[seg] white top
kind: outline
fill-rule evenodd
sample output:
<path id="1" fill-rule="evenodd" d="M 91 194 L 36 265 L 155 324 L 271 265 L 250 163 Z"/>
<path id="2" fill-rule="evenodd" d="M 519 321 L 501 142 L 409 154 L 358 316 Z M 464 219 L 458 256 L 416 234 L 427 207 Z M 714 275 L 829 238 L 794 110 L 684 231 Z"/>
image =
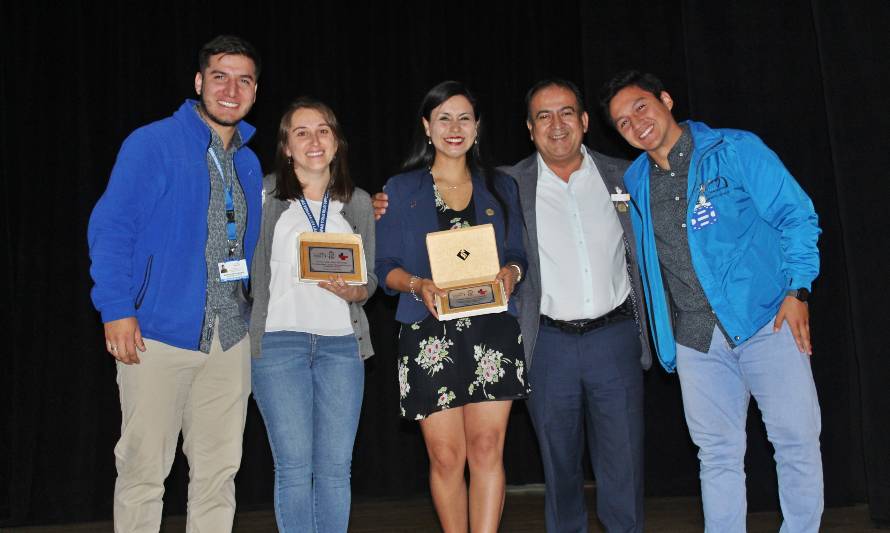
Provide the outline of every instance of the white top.
<path id="1" fill-rule="evenodd" d="M 296 239 L 300 233 L 313 231 L 299 201 L 291 201 L 288 209 L 283 212 L 275 226 L 271 254 L 270 296 L 265 331 L 295 331 L 327 336 L 339 336 L 352 334 L 354 330 L 351 323 L 348 302 L 314 283 L 303 283 L 299 281 L 299 252 Z M 352 229 L 341 213 L 343 206 L 342 202 L 331 200 L 325 232 L 336 233 L 353 233 Z M 321 201 L 306 200 L 314 217 L 319 221 Z"/>
<path id="2" fill-rule="evenodd" d="M 583 159 L 581 167 L 571 174 L 568 184 L 555 174 L 538 154 L 538 177 L 536 193 L 536 217 L 542 288 L 541 313 L 557 320 L 593 319 L 609 313 L 626 299 L 630 291 L 623 239 L 623 230 L 607 189 L 597 168 L 586 149 L 582 146 Z"/>

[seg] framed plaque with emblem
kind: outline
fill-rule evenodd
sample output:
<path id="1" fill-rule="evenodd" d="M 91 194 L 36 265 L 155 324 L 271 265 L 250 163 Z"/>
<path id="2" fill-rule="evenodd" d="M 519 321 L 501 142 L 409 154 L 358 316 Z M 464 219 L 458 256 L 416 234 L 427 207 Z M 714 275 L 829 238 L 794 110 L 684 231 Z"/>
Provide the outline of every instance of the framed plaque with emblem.
<path id="1" fill-rule="evenodd" d="M 367 274 L 361 236 L 357 234 L 339 233 L 303 232 L 299 236 L 297 242 L 299 257 L 299 281 L 304 282 L 314 282 L 329 280 L 331 276 L 341 275 L 348 285 L 361 285 L 367 283 Z"/>
<path id="2" fill-rule="evenodd" d="M 496 277 L 500 269 L 500 265 L 493 227 L 490 223 L 471 227 L 441 231 L 427 234 L 426 241 L 433 282 L 447 293 L 446 298 L 436 297 L 436 306 L 440 321 L 471 316 L 501 312 L 507 310 L 507 299 L 503 285 Z"/>

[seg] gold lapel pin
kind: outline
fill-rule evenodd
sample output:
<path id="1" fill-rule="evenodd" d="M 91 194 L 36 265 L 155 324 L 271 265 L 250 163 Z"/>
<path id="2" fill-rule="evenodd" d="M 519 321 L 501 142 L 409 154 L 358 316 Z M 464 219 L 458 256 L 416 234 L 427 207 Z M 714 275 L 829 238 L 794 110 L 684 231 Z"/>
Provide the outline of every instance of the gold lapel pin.
<path id="1" fill-rule="evenodd" d="M 494 210 L 491 208 L 487 208 L 486 211 L 485 211 L 488 216 L 494 216 Z"/>

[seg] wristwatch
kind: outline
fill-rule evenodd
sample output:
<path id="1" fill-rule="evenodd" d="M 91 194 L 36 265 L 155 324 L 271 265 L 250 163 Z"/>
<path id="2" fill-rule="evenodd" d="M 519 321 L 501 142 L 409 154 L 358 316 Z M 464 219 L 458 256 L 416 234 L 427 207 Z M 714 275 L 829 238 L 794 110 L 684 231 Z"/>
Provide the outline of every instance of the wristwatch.
<path id="1" fill-rule="evenodd" d="M 803 288 L 796 289 L 786 290 L 786 296 L 790 296 L 795 298 L 802 302 L 807 303 L 810 293 L 809 289 Z"/>

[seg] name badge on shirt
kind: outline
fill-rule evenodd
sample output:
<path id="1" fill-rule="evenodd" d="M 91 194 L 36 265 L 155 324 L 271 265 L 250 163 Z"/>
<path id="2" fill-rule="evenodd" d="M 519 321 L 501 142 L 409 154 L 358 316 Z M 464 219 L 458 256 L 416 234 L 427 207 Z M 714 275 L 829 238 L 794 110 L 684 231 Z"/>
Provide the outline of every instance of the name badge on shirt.
<path id="1" fill-rule="evenodd" d="M 620 212 L 626 212 L 628 208 L 628 203 L 630 200 L 630 195 L 626 193 L 623 193 L 620 187 L 615 187 L 616 192 L 610 195 L 611 200 L 615 205 L 616 209 Z"/>
<path id="2" fill-rule="evenodd" d="M 716 210 L 713 206 L 710 201 L 699 201 L 693 210 L 693 215 L 690 222 L 693 230 L 700 230 L 708 226 L 716 224 L 717 220 L 717 215 Z"/>
<path id="3" fill-rule="evenodd" d="M 227 282 L 238 281 L 248 279 L 248 271 L 246 259 L 242 258 L 242 259 L 224 261 L 218 263 L 219 278 L 220 282 Z"/>

